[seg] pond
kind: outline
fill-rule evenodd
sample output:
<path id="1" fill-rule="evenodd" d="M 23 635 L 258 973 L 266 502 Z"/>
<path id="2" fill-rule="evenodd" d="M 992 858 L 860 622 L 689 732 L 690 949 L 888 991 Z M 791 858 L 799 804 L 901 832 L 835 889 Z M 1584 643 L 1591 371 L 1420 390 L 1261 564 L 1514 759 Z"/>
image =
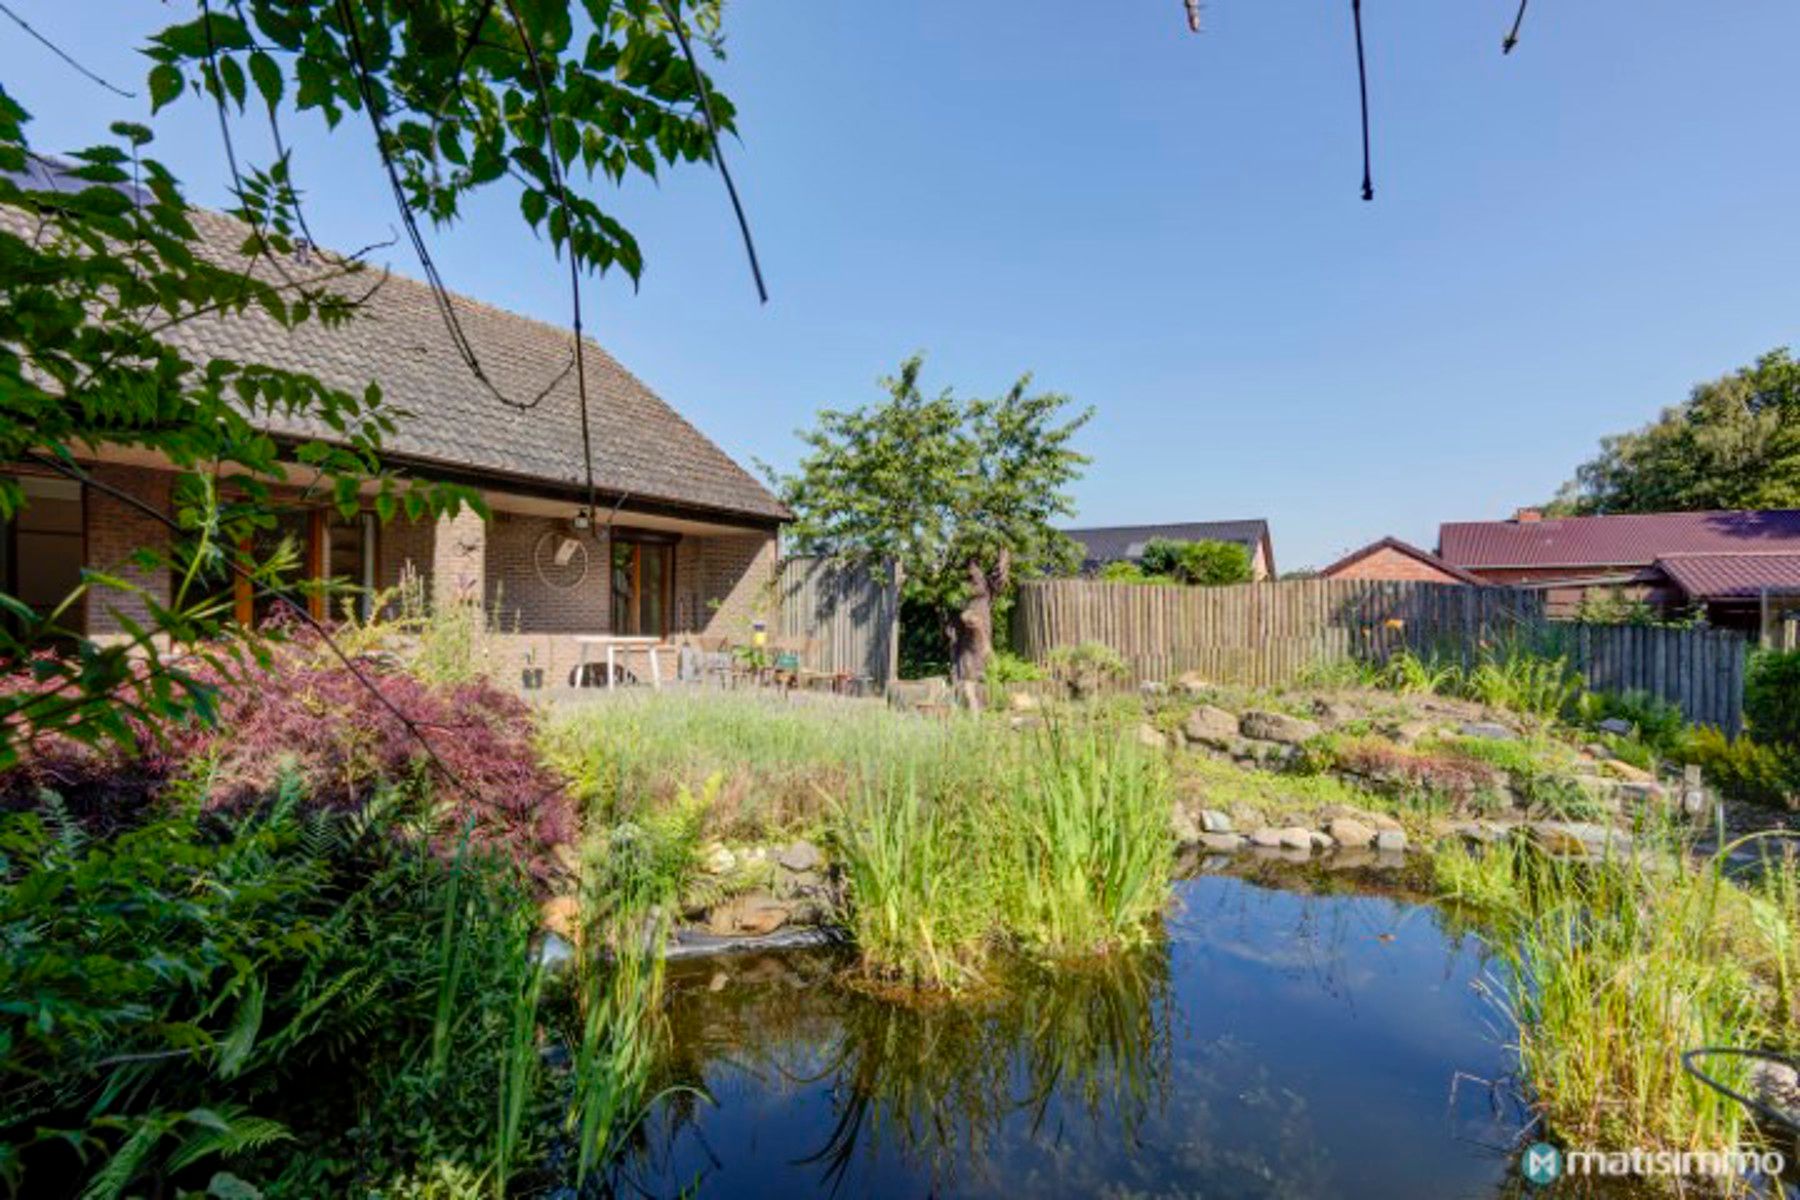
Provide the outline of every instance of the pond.
<path id="1" fill-rule="evenodd" d="M 924 1007 L 881 1003 L 840 982 L 846 959 L 821 951 L 686 964 L 671 970 L 675 1056 L 668 1082 L 695 1090 L 666 1098 L 645 1133 L 645 1150 L 623 1166 L 631 1186 L 655 1195 L 910 1197 L 930 1195 L 1481 1197 L 1520 1189 L 1512 1148 L 1525 1119 L 1510 1088 L 1489 1084 L 1508 1075 L 1505 1020 L 1479 987 L 1487 969 L 1478 944 L 1434 907 L 1378 894 L 1335 893 L 1204 874 L 1181 883 L 1164 942 L 1152 950 L 1079 971 L 1022 972 L 986 999 Z"/>

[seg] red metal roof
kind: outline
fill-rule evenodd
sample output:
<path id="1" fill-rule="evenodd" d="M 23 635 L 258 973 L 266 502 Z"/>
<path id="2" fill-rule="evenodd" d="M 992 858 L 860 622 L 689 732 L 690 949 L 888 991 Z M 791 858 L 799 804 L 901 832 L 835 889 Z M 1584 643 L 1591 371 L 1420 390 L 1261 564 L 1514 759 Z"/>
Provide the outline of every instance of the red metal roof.
<path id="1" fill-rule="evenodd" d="M 1666 555 L 1782 551 L 1800 554 L 1800 510 L 1641 514 L 1478 522 L 1453 522 L 1440 525 L 1440 556 L 1461 567 L 1478 570 L 1517 567 L 1586 567 L 1647 565 Z"/>
<path id="2" fill-rule="evenodd" d="M 1800 592 L 1800 553 L 1764 552 L 1753 553 L 1665 555 L 1656 564 L 1693 600 L 1758 599 L 1765 590 Z"/>

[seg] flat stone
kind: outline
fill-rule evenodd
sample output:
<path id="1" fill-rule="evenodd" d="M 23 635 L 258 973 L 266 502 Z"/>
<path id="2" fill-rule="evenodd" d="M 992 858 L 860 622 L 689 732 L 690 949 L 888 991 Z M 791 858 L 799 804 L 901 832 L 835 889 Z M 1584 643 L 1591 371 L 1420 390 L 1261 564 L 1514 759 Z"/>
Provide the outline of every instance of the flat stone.
<path id="1" fill-rule="evenodd" d="M 1167 743 L 1165 735 L 1154 726 L 1145 721 L 1137 726 L 1136 736 L 1138 743 L 1147 748 L 1160 750 L 1166 748 Z"/>
<path id="2" fill-rule="evenodd" d="M 1234 829 L 1232 819 L 1226 813 L 1212 809 L 1202 809 L 1199 815 L 1200 828 L 1207 833 L 1231 833 Z"/>
<path id="3" fill-rule="evenodd" d="M 727 847 L 721 844 L 715 844 L 704 853 L 701 862 L 701 869 L 710 875 L 719 876 L 730 874 L 737 867 L 737 856 Z"/>
<path id="4" fill-rule="evenodd" d="M 1247 738 L 1287 745 L 1299 745 L 1320 734 L 1320 726 L 1312 721 L 1282 713 L 1263 710 L 1252 710 L 1243 714 L 1239 723 L 1240 732 Z"/>
<path id="5" fill-rule="evenodd" d="M 1300 826 L 1292 826 L 1277 831 L 1278 843 L 1282 848 L 1309 851 L 1314 848 L 1313 831 Z"/>
<path id="6" fill-rule="evenodd" d="M 1610 717 L 1596 723 L 1595 728 L 1601 731 L 1623 737 L 1631 736 L 1635 728 L 1631 722 L 1623 718 L 1617 717 Z"/>
<path id="7" fill-rule="evenodd" d="M 796 840 L 783 849 L 777 859 L 779 865 L 790 872 L 799 873 L 817 870 L 825 862 L 822 853 L 817 846 L 807 840 Z"/>
<path id="8" fill-rule="evenodd" d="M 1389 854 L 1403 852 L 1407 845 L 1407 837 L 1403 830 L 1397 829 L 1382 829 L 1377 834 L 1375 844 L 1378 852 Z"/>
<path id="9" fill-rule="evenodd" d="M 1273 828 L 1263 827 L 1255 830 L 1249 836 L 1250 843 L 1254 846 L 1264 848 L 1275 848 L 1282 845 L 1282 832 Z"/>
<path id="10" fill-rule="evenodd" d="M 1643 805 L 1666 805 L 1669 799 L 1667 790 L 1659 783 L 1653 781 L 1645 782 L 1630 781 L 1618 784 L 1614 794 L 1621 800 Z"/>
<path id="11" fill-rule="evenodd" d="M 1235 715 L 1214 705 L 1202 704 L 1190 713 L 1184 721 L 1182 727 L 1183 734 L 1188 741 L 1220 749 L 1230 748 L 1237 742 L 1239 735 L 1239 722 Z"/>
<path id="12" fill-rule="evenodd" d="M 1609 826 L 1586 822 L 1536 822 L 1529 826 L 1529 837 L 1549 854 L 1564 856 L 1598 856 L 1629 850 L 1631 844 L 1629 836 Z"/>
<path id="13" fill-rule="evenodd" d="M 1327 826 L 1327 831 L 1332 839 L 1341 846 L 1351 849 L 1360 849 L 1372 845 L 1376 839 L 1376 832 L 1363 822 L 1351 817 L 1342 817 L 1332 820 Z"/>
<path id="14" fill-rule="evenodd" d="M 1331 870 L 1353 870 L 1371 867 L 1377 864 L 1377 855 L 1373 850 L 1365 848 L 1341 848 L 1326 860 L 1326 869 Z"/>
<path id="15" fill-rule="evenodd" d="M 1462 822 L 1451 826 L 1451 832 L 1465 841 L 1478 844 L 1488 844 L 1503 840 L 1506 832 L 1499 826 L 1483 822 Z"/>
<path id="16" fill-rule="evenodd" d="M 1246 844 L 1245 836 L 1235 833 L 1226 832 L 1224 833 L 1203 833 L 1199 835 L 1198 842 L 1206 850 L 1219 853 L 1234 853 L 1243 849 Z"/>
<path id="17" fill-rule="evenodd" d="M 1517 740 L 1519 735 L 1515 730 L 1505 725 L 1494 722 L 1471 721 L 1463 723 L 1460 727 L 1461 734 L 1467 737 L 1506 741 Z"/>
<path id="18" fill-rule="evenodd" d="M 1315 830 L 1310 832 L 1311 848 L 1322 851 L 1331 849 L 1335 843 L 1333 838 L 1325 832 Z"/>
<path id="19" fill-rule="evenodd" d="M 1361 710 L 1354 705 L 1344 701 L 1328 698 L 1318 698 L 1313 705 L 1314 713 L 1324 725 L 1331 726 L 1356 720 L 1362 716 Z"/>
<path id="20" fill-rule="evenodd" d="M 791 914 L 788 906 L 768 895 L 759 893 L 746 893 L 715 907 L 708 916 L 707 931 L 715 935 L 764 936 L 788 924 Z"/>
<path id="21" fill-rule="evenodd" d="M 1616 758 L 1611 758 L 1601 764 L 1600 769 L 1612 777 L 1630 782 L 1649 783 L 1656 783 L 1656 776 L 1653 772 Z"/>

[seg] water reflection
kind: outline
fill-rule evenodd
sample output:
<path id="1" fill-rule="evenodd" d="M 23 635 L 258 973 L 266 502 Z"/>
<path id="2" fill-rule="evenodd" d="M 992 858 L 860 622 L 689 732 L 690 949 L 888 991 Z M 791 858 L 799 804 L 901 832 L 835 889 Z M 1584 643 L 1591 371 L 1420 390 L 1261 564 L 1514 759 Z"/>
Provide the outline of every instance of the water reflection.
<path id="1" fill-rule="evenodd" d="M 1497 1196 L 1519 1113 L 1476 1081 L 1502 1074 L 1505 1053 L 1470 985 L 1482 966 L 1472 943 L 1438 923 L 1431 909 L 1380 896 L 1296 894 L 1235 879 L 1201 878 L 1184 885 L 1163 947 L 1076 972 L 1020 972 L 998 994 L 973 1002 L 922 1008 L 886 1004 L 839 984 L 842 956 L 814 954 L 730 961 L 678 971 L 672 978 L 674 1047 L 666 1079 L 709 1095 L 674 1094 L 650 1124 L 643 1153 L 628 1166 L 629 1186 L 653 1194 L 909 1196 L 926 1195 Z"/>

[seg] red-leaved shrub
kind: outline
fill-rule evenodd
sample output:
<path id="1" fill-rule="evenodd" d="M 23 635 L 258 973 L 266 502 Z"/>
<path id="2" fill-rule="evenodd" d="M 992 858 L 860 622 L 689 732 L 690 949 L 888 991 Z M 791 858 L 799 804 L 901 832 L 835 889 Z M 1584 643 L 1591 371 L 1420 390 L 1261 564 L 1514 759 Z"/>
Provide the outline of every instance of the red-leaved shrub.
<path id="1" fill-rule="evenodd" d="M 26 750 L 18 767 L 0 776 L 0 803 L 13 807 L 36 804 L 42 788 L 56 792 L 74 815 L 102 829 L 131 822 L 164 794 L 171 780 L 185 772 L 203 788 L 202 803 L 217 811 L 245 811 L 275 794 L 285 784 L 297 785 L 301 804 L 339 810 L 359 809 L 384 787 L 411 788 L 432 806 L 432 848 L 447 855 L 462 845 L 506 855 L 542 880 L 557 871 L 556 847 L 574 840 L 575 809 L 560 779 L 540 763 L 533 742 L 530 710 L 517 698 L 485 683 L 435 688 L 390 663 L 369 659 L 345 667 L 315 636 L 302 632 L 288 641 L 271 644 L 265 661 L 234 667 L 229 678 L 199 671 L 219 688 L 219 722 L 140 734 L 138 749 L 90 749 L 61 736 L 41 738 Z M 11 676 L 1 687 L 30 687 L 29 680 Z"/>

